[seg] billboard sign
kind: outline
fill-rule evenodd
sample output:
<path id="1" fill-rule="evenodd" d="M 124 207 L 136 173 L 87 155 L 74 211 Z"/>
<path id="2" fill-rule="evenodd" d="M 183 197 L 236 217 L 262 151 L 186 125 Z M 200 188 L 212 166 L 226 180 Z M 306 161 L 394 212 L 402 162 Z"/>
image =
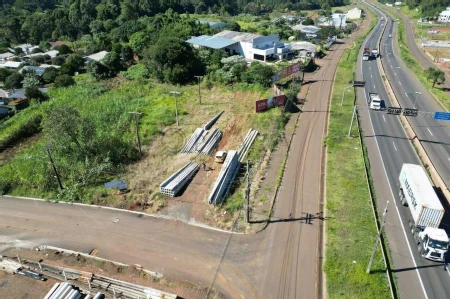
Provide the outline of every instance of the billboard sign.
<path id="1" fill-rule="evenodd" d="M 276 107 L 281 107 L 285 105 L 285 95 L 278 95 L 280 96 L 269 97 L 271 98 L 256 101 L 256 111 L 257 113 L 266 111 L 267 110 Z"/>
<path id="2" fill-rule="evenodd" d="M 278 73 L 274 76 L 273 77 L 273 82 L 277 82 L 282 79 L 288 76 L 298 72 L 300 71 L 300 63 L 296 63 L 296 64 L 291 65 L 277 72 Z"/>

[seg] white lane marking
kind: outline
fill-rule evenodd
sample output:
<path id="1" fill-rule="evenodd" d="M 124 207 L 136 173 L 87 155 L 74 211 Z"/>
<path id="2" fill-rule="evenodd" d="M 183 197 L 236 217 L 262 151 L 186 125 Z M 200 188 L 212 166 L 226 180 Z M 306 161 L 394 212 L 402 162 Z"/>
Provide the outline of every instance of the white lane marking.
<path id="1" fill-rule="evenodd" d="M 373 86 L 374 90 L 376 88 L 374 84 Z"/>
<path id="2" fill-rule="evenodd" d="M 399 84 L 402 85 L 402 84 L 399 80 Z"/>
<path id="3" fill-rule="evenodd" d="M 395 76 L 397 76 L 397 73 L 395 73 Z"/>
<path id="4" fill-rule="evenodd" d="M 433 134 L 429 128 L 427 128 L 427 129 L 432 136 L 433 136 Z"/>
<path id="5" fill-rule="evenodd" d="M 383 114 L 382 116 L 384 120 L 385 123 L 386 121 L 385 116 Z"/>
<path id="6" fill-rule="evenodd" d="M 370 74 L 371 78 L 373 78 L 372 73 L 371 76 Z"/>
<path id="7" fill-rule="evenodd" d="M 395 151 L 397 151 L 397 149 L 394 142 L 392 142 L 394 147 Z"/>
<path id="8" fill-rule="evenodd" d="M 389 180 L 384 162 L 379 146 L 377 138 L 375 136 L 375 140 L 380 157 L 388 184 L 391 191 L 391 197 L 392 195 L 394 205 L 395 205 L 398 216 L 404 235 L 405 238 L 407 242 L 409 251 L 415 268 L 415 272 L 417 273 L 421 287 L 425 297 L 425 299 L 428 299 L 428 297 L 425 289 L 415 260 L 412 251 L 411 246 L 408 239 L 398 208 L 397 203 L 395 199 L 392 187 Z M 368 113 L 369 115 L 371 125 L 374 136 L 376 134 L 375 133 L 370 113 Z M 367 98 L 367 93 L 366 96 Z"/>
<path id="9" fill-rule="evenodd" d="M 450 161 L 450 158 L 447 159 Z"/>
<path id="10" fill-rule="evenodd" d="M 405 94 L 408 98 L 410 96 L 405 92 Z"/>

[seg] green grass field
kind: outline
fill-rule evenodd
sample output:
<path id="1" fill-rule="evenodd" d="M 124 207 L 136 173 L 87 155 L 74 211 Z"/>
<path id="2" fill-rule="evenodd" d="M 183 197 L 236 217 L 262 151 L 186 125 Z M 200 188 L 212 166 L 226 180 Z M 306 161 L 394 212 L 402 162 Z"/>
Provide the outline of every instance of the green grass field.
<path id="1" fill-rule="evenodd" d="M 390 292 L 384 270 L 385 268 L 381 250 L 377 252 L 372 269 L 372 274 L 365 273 L 376 236 L 376 230 L 365 173 L 362 148 L 358 138 L 346 138 L 353 110 L 354 92 L 346 92 L 344 107 L 340 105 L 343 90 L 348 84 L 356 65 L 358 52 L 364 38 L 364 36 L 355 40 L 356 46 L 351 49 L 347 49 L 338 67 L 333 89 L 329 129 L 329 133 L 326 139 L 327 151 L 326 208 L 326 216 L 330 218 L 326 222 L 326 259 L 324 270 L 326 274 L 327 292 L 327 298 L 390 298 Z M 355 124 L 351 135 L 357 136 L 359 132 Z M 376 22 L 375 16 L 367 34 Z"/>

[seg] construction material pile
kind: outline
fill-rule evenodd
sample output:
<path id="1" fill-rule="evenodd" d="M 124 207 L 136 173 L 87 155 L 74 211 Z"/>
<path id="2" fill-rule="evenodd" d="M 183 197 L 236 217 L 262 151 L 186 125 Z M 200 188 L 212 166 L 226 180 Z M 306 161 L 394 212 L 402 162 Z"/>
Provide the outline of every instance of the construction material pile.
<path id="1" fill-rule="evenodd" d="M 199 168 L 199 164 L 194 162 L 189 162 L 175 173 L 163 182 L 160 186 L 160 192 L 171 197 L 175 197 L 180 190 L 184 187 L 195 174 Z"/>
<path id="2" fill-rule="evenodd" d="M 66 282 L 62 282 L 64 283 L 56 283 L 43 299 L 61 299 L 63 298 L 76 299 L 80 298 L 84 295 L 78 290 L 74 289 L 73 285 L 70 284 Z M 103 294 L 99 292 L 94 296 L 92 297 L 89 295 L 87 295 L 83 298 L 87 299 L 91 298 L 95 299 L 104 298 Z"/>
<path id="3" fill-rule="evenodd" d="M 248 152 L 248 151 L 253 143 L 258 133 L 258 131 L 256 130 L 250 129 L 246 135 L 238 150 L 239 162 L 242 162 Z"/>
<path id="4" fill-rule="evenodd" d="M 211 155 L 214 151 L 222 137 L 222 132 L 217 128 L 212 131 L 208 131 L 215 123 L 222 114 L 224 112 L 222 111 L 211 120 L 205 124 L 203 128 L 197 128 L 180 153 L 195 153 L 201 155 Z"/>
<path id="5" fill-rule="evenodd" d="M 237 173 L 238 173 L 240 164 L 238 160 L 238 155 L 236 151 L 229 151 L 214 186 L 209 196 L 208 200 L 209 204 L 213 204 L 215 205 L 221 203 L 223 199 L 227 196 L 230 189 Z"/>

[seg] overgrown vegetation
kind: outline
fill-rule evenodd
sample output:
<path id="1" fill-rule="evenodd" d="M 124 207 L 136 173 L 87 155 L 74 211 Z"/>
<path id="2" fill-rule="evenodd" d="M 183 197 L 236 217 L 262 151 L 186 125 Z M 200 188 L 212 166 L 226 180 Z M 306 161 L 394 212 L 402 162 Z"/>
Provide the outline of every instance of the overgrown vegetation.
<path id="1" fill-rule="evenodd" d="M 344 54 L 338 67 L 333 89 L 330 120 L 329 125 L 329 133 L 326 139 L 327 151 L 326 214 L 329 219 L 326 223 L 326 259 L 324 270 L 327 276 L 327 295 L 331 298 L 390 298 L 390 293 L 387 281 L 384 274 L 384 264 L 380 249 L 376 254 L 372 270 L 372 274 L 368 275 L 365 271 L 369 260 L 376 232 L 368 189 L 366 180 L 361 146 L 357 138 L 347 138 L 347 133 L 354 105 L 339 105 L 343 90 L 348 84 L 348 78 L 351 78 L 356 65 L 359 50 L 366 34 L 371 30 L 376 22 L 374 15 L 371 25 L 364 35 L 355 41 L 356 47 L 344 51 L 350 51 L 349 55 Z M 354 95 L 351 91 L 345 94 L 346 98 L 345 103 L 353 103 Z M 355 125 L 351 134 L 355 135 L 359 134 Z"/>

